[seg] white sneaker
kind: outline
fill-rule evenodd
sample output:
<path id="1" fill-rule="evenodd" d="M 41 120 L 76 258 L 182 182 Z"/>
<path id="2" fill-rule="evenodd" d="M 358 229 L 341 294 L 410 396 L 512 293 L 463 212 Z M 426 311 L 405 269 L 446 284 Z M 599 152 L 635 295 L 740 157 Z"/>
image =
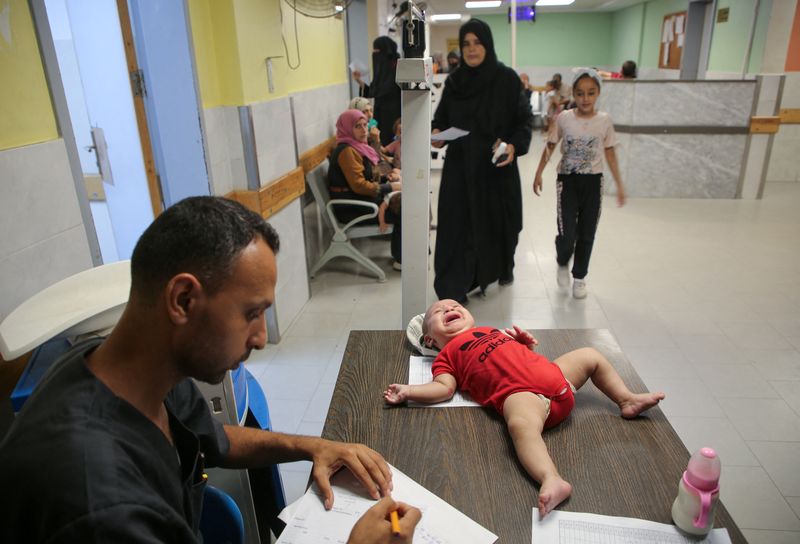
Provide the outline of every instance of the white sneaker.
<path id="1" fill-rule="evenodd" d="M 583 279 L 574 279 L 573 284 L 573 297 L 577 299 L 582 299 L 587 297 L 588 292 L 585 280 Z"/>
<path id="2" fill-rule="evenodd" d="M 393 261 L 392 266 L 393 269 L 397 271 L 401 271 L 402 270 L 402 266 L 400 262 L 396 261 Z"/>
<path id="3" fill-rule="evenodd" d="M 563 287 L 568 287 L 570 283 L 571 278 L 568 266 L 559 266 L 557 273 L 557 282 L 558 286 Z"/>

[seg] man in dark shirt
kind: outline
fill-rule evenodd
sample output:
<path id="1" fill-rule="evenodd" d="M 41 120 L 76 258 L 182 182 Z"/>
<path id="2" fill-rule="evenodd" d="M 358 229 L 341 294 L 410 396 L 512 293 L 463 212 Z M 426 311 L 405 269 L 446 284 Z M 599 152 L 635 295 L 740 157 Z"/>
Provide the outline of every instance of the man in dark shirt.
<path id="1" fill-rule="evenodd" d="M 326 508 L 332 508 L 334 499 L 328 478 L 342 466 L 352 471 L 375 499 L 384 496 L 354 527 L 350 542 L 389 542 L 392 537 L 388 519 L 389 511 L 399 509 L 402 535 L 391 542 L 410 542 L 420 511 L 390 499 L 391 474 L 382 456 L 365 446 L 219 424 L 211 416 L 204 400 L 189 377 L 215 384 L 266 342 L 264 313 L 273 302 L 277 274 L 275 256 L 279 244 L 277 234 L 261 217 L 232 201 L 214 197 L 195 197 L 179 202 L 157 218 L 139 239 L 131 260 L 131 289 L 127 307 L 109 338 L 80 342 L 52 368 L 23 409 L 0 447 L 0 487 L 7 497 L 0 511 L 0 542 L 197 542 L 203 492 L 206 484 L 205 465 L 246 468 L 304 459 L 313 461 L 312 475 L 324 495 Z"/>

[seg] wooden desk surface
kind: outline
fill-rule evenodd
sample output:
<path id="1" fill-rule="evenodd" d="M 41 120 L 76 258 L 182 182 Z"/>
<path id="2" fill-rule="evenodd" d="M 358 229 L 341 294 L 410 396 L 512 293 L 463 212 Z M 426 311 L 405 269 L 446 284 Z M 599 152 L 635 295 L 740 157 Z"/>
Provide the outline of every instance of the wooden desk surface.
<path id="1" fill-rule="evenodd" d="M 481 408 L 448 408 L 444 409 L 388 407 L 382 401 L 382 392 L 388 383 L 408 383 L 408 357 L 413 353 L 403 331 L 351 331 L 322 436 L 329 439 L 364 443 L 381 453 L 388 461 L 416 481 L 499 536 L 502 543 L 526 544 L 531 542 L 532 507 L 536 504 L 537 486 L 518 462 L 503 419 L 493 410 Z M 620 418 L 617 406 L 588 382 L 576 395 L 576 405 L 568 420 L 543 434 L 547 447 L 562 476 L 574 486 L 572 496 L 558 508 L 562 510 L 639 518 L 672 524 L 670 509 L 677 492 L 678 483 L 690 455 L 660 409 L 655 408 L 633 421 Z M 570 350 L 586 346 L 595 347 L 609 359 L 633 392 L 647 389 L 628 362 L 611 334 L 606 330 L 533 330 L 540 343 L 537 351 L 551 359 Z M 733 543 L 746 541 L 721 503 L 716 512 L 715 527 L 727 527 Z"/>

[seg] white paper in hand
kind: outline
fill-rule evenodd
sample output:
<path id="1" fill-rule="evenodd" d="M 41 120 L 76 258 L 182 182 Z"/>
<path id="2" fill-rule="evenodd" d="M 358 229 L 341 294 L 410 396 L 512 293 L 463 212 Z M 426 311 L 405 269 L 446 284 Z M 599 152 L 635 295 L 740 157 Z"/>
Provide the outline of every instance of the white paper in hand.
<path id="1" fill-rule="evenodd" d="M 351 73 L 356 71 L 360 72 L 362 77 L 369 76 L 369 67 L 362 62 L 356 59 L 354 59 L 348 66 L 351 72 Z"/>
<path id="2" fill-rule="evenodd" d="M 451 141 L 460 138 L 469 134 L 469 131 L 454 127 L 451 127 L 441 132 L 437 133 L 431 135 L 431 141 Z"/>

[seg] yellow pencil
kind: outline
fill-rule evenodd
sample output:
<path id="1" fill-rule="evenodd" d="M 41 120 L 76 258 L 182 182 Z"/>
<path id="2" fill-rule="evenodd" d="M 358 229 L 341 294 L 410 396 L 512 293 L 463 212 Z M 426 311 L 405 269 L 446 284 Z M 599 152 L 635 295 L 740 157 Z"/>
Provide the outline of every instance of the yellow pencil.
<path id="1" fill-rule="evenodd" d="M 395 536 L 399 536 L 401 531 L 399 523 L 399 519 L 397 510 L 390 511 L 390 517 L 392 532 Z"/>

